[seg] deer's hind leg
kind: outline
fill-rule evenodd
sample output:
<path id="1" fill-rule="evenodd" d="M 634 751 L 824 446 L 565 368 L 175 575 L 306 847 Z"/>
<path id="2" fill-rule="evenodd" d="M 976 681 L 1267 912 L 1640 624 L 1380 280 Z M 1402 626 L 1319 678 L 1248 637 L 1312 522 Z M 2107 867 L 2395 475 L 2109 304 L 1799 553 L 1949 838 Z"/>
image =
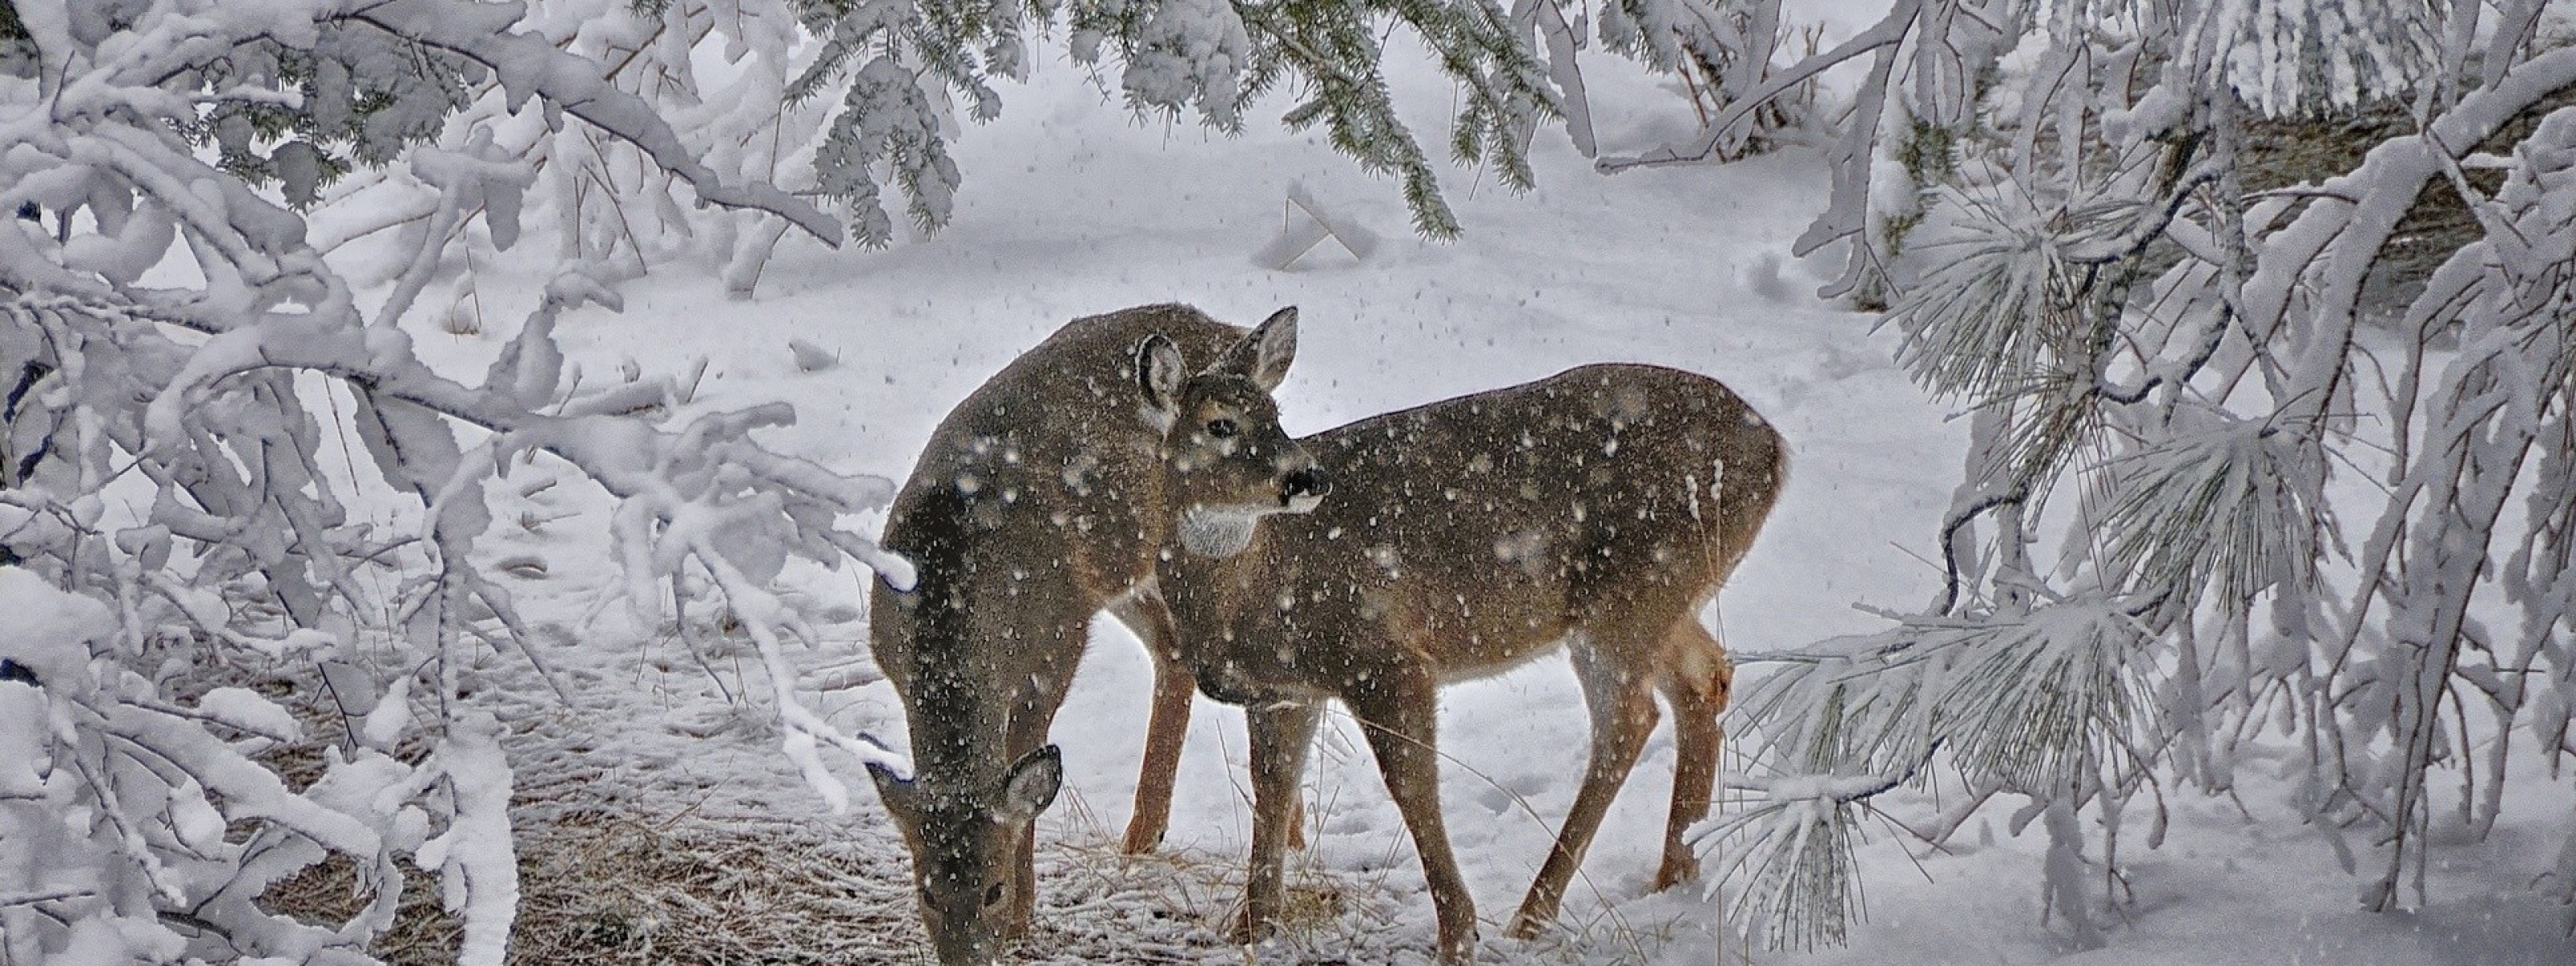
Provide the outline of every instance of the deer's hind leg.
<path id="1" fill-rule="evenodd" d="M 1157 848 L 1167 829 L 1177 770 L 1187 734 L 1196 686 L 1194 676 L 1177 659 L 1174 651 L 1177 635 L 1176 625 L 1157 589 L 1148 585 L 1113 603 L 1109 611 L 1138 637 L 1151 658 L 1154 671 L 1154 694 L 1131 817 L 1123 838 L 1122 852 L 1141 855 Z"/>
<path id="2" fill-rule="evenodd" d="M 1654 888 L 1657 892 L 1697 877 L 1699 860 L 1684 839 L 1688 829 L 1709 814 L 1724 732 L 1718 719 L 1730 700 L 1733 668 L 1721 645 L 1692 613 L 1676 623 L 1668 634 L 1660 688 L 1672 709 L 1675 726 L 1676 765 L 1670 816 Z"/>

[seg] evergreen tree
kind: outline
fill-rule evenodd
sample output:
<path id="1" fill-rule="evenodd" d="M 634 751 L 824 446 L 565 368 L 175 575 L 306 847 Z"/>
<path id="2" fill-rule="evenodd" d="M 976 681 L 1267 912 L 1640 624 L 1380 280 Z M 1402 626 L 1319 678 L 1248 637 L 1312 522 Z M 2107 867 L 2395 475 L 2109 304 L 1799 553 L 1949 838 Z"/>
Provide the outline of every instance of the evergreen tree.
<path id="1" fill-rule="evenodd" d="M 2228 792 L 2267 728 L 2287 731 L 2294 806 L 2365 879 L 2371 909 L 2420 901 L 2437 769 L 2464 774 L 2458 823 L 2478 835 L 2494 823 L 2517 729 L 2535 737 L 2553 775 L 2570 751 L 2567 709 L 2576 695 L 2576 544 L 2567 527 L 2576 492 L 2566 448 L 2576 437 L 2576 171 L 2576 48 L 2540 40 L 2541 2 L 2028 3 L 2021 0 L 1899 0 L 1877 26 L 1776 76 L 1774 84 L 1853 60 L 1870 69 L 1833 149 L 1833 196 L 1797 249 L 1846 243 L 1844 276 L 1827 291 L 1889 308 L 1902 364 L 1927 390 L 1972 406 L 1970 456 L 1939 532 L 1946 580 L 1928 607 L 1884 631 L 1787 653 L 1742 699 L 1777 774 L 1748 781 L 1759 803 L 1718 828 L 1736 924 L 1776 947 L 1838 942 L 1856 905 L 1850 844 L 1860 803 L 1946 767 L 1972 792 L 1935 839 L 1996 794 L 2026 796 L 2049 837 L 2048 904 L 2080 946 L 2101 942 L 2083 866 L 2116 861 L 2122 813 L 2140 804 L 2160 819 L 2165 788 Z M 2396 117 L 2351 169 L 2266 188 L 2256 135 L 2318 112 Z M 2426 271 L 2405 275 L 2392 253 L 2434 204 L 2462 212 Z M 1713 158 L 1742 101 L 1696 142 L 1602 162 L 1605 169 Z M 2566 864 L 2539 886 L 2576 901 Z M 2113 832 L 2093 841 L 2075 816 L 2087 809 Z"/>
<path id="2" fill-rule="evenodd" d="M 1443 198 L 1434 169 L 1413 133 L 1396 112 L 1384 77 L 1380 29 L 1397 22 L 1418 34 L 1463 93 L 1449 145 L 1459 163 L 1491 165 L 1508 187 L 1528 188 L 1527 131 L 1559 108 L 1547 75 L 1493 0 L 1283 0 L 1261 3 L 1208 0 L 1035 0 L 1029 1 L 795 0 L 802 22 L 825 42 L 813 62 L 790 87 L 792 97 L 813 97 L 838 80 L 846 83 L 815 165 L 823 191 L 853 207 L 858 240 L 875 246 L 892 240 L 876 168 L 890 167 L 917 226 L 929 230 L 945 224 L 961 174 L 949 159 L 930 84 L 955 93 L 976 120 L 989 120 L 1001 110 L 992 79 L 1025 77 L 1025 34 L 1062 23 L 1070 29 L 1070 51 L 1080 64 L 1117 61 L 1127 106 L 1141 116 L 1183 117 L 1220 131 L 1240 130 L 1246 106 L 1285 81 L 1303 98 L 1283 118 L 1293 129 L 1322 125 L 1334 146 L 1371 172 L 1396 177 L 1421 235 L 1453 238 L 1461 228 Z"/>

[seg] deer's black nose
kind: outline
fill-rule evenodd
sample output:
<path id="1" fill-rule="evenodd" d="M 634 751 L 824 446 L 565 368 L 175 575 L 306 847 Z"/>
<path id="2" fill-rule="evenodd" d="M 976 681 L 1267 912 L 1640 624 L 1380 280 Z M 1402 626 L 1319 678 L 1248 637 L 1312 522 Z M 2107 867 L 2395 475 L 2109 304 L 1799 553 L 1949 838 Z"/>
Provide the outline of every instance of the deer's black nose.
<path id="1" fill-rule="evenodd" d="M 1283 495 L 1290 498 L 1301 497 L 1321 497 L 1330 493 L 1331 485 L 1329 475 L 1320 467 L 1311 466 L 1291 472 L 1284 481 Z"/>

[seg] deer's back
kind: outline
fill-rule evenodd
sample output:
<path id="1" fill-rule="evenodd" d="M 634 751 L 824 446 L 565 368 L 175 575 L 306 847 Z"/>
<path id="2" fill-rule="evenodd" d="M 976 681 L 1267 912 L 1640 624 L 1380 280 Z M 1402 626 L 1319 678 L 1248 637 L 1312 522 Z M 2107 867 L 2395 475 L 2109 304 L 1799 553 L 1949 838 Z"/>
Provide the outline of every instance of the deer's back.
<path id="1" fill-rule="evenodd" d="M 1194 557 L 1163 588 L 1182 618 L 1184 647 L 1224 648 L 1254 678 L 1329 682 L 1382 661 L 1424 661 L 1450 679 L 1494 672 L 1522 662 L 1573 632 L 1637 614 L 1680 615 L 1713 590 L 1749 546 L 1786 475 L 1780 435 L 1724 385 L 1696 374 L 1644 365 L 1595 365 L 1514 387 L 1443 401 L 1330 429 L 1303 442 L 1332 475 L 1334 490 L 1311 515 L 1271 517 L 1247 553 L 1222 562 Z M 1416 642 L 1426 653 L 1367 653 L 1385 642 Z"/>

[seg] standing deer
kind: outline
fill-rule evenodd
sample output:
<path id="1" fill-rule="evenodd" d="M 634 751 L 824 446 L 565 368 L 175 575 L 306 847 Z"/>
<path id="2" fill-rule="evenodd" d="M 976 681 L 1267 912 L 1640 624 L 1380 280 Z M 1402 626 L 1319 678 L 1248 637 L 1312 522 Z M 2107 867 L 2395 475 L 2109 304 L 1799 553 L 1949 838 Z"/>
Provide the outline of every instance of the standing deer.
<path id="1" fill-rule="evenodd" d="M 1186 479 L 1201 492 L 1224 491 L 1226 517 L 1311 509 L 1326 487 L 1311 458 L 1281 430 L 1271 394 L 1294 357 L 1296 312 L 1283 308 L 1248 335 L 1185 306 L 1163 304 L 1077 319 L 986 382 L 944 419 L 890 510 L 881 545 L 912 560 L 919 579 L 906 593 L 875 585 L 871 624 L 873 654 L 906 705 L 916 774 L 908 779 L 871 764 L 882 801 L 909 844 L 923 922 L 943 966 L 984 966 L 1005 941 L 1025 933 L 1035 900 L 1032 827 L 1062 783 L 1061 755 L 1045 738 L 1086 646 L 1089 619 L 1105 607 L 1139 635 L 1156 662 L 1156 699 L 1128 845 L 1148 849 L 1161 837 L 1194 684 L 1173 662 L 1171 621 L 1153 585 L 1153 558 L 1187 508 L 1172 505 L 1165 479 Z M 1227 428 L 1226 439 L 1182 467 L 1157 457 L 1171 417 L 1141 394 L 1136 351 L 1150 341 L 1173 366 L 1186 354 L 1215 362 L 1175 385 Z"/>
<path id="2" fill-rule="evenodd" d="M 1656 889 L 1696 876 L 1697 864 L 1682 835 L 1708 812 L 1732 670 L 1721 646 L 1695 618 L 1749 548 L 1785 482 L 1784 440 L 1726 386 L 1695 374 L 1643 365 L 1605 365 L 1353 423 L 1301 440 L 1335 482 L 1333 495 L 1312 513 L 1291 517 L 1207 514 L 1181 527 L 1157 566 L 1158 583 L 1175 622 L 1178 654 L 1208 696 L 1247 707 L 1255 800 L 1251 864 L 1238 941 L 1255 941 L 1282 901 L 1282 860 L 1306 755 L 1325 699 L 1340 699 L 1359 722 L 1415 843 L 1438 914 L 1440 958 L 1455 964 L 1470 958 L 1478 934 L 1472 901 L 1451 850 L 1439 802 L 1435 692 L 1444 683 L 1503 672 L 1568 643 L 1593 722 L 1589 764 L 1573 806 L 1511 927 L 1524 938 L 1554 920 L 1565 888 L 1658 718 L 1655 690 L 1671 702 L 1677 731 L 1676 777 Z M 1163 448 L 1175 505 L 1196 501 L 1190 466 L 1208 446 L 1184 397 Z M 1158 399 L 1171 397 L 1182 359 L 1169 344 L 1151 343 L 1143 372 Z"/>

